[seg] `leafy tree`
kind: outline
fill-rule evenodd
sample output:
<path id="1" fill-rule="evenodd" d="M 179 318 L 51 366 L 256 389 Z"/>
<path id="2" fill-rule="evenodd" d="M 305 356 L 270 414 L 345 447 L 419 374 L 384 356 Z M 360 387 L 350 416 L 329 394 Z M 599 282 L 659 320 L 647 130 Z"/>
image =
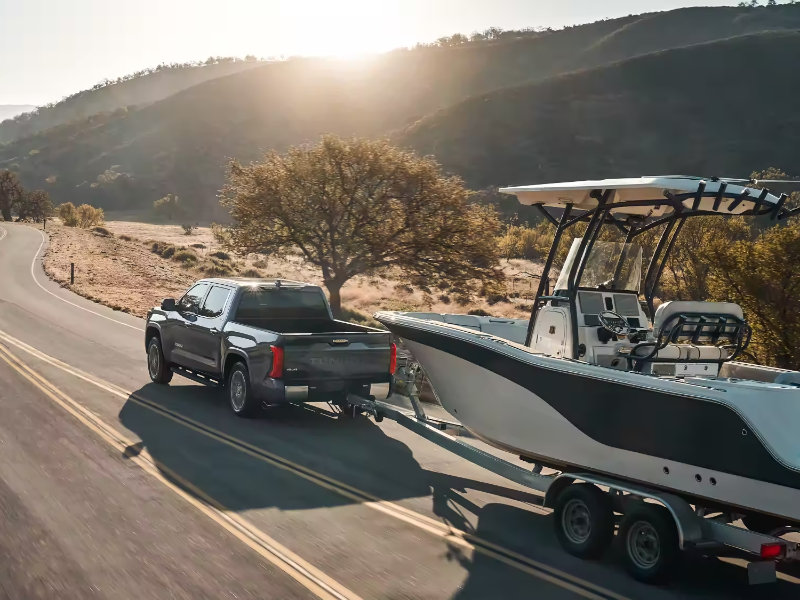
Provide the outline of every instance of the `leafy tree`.
<path id="1" fill-rule="evenodd" d="M 24 192 L 23 188 L 15 173 L 9 170 L 2 170 L 0 173 L 0 213 L 5 221 L 11 221 L 11 214 L 12 208 L 18 204 Z"/>
<path id="2" fill-rule="evenodd" d="M 31 219 L 36 223 L 40 223 L 53 214 L 53 206 L 48 193 L 40 189 L 23 193 L 18 204 L 18 216 L 19 220 Z"/>
<path id="3" fill-rule="evenodd" d="M 770 227 L 759 234 L 755 241 L 743 240 L 727 246 L 720 245 L 712 249 L 707 259 L 714 264 L 709 283 L 712 298 L 736 302 L 742 306 L 754 331 L 749 350 L 753 358 L 765 364 L 788 369 L 800 369 L 800 346 L 797 342 L 800 337 L 800 220 L 794 218 L 787 224 Z"/>
<path id="4" fill-rule="evenodd" d="M 491 209 L 468 204 L 468 194 L 459 178 L 444 176 L 435 161 L 392 146 L 387 142 L 326 136 L 316 145 L 290 148 L 284 156 L 271 151 L 261 163 L 247 165 L 231 162 L 221 203 L 230 209 L 233 223 L 227 230 L 230 248 L 242 253 L 280 254 L 298 248 L 307 261 L 319 267 L 335 313 L 341 314 L 341 287 L 358 274 L 376 274 L 395 267 L 415 281 L 424 280 L 430 287 L 445 282 L 452 288 L 467 290 L 475 280 L 490 281 L 500 277 L 495 239 L 501 225 Z"/>

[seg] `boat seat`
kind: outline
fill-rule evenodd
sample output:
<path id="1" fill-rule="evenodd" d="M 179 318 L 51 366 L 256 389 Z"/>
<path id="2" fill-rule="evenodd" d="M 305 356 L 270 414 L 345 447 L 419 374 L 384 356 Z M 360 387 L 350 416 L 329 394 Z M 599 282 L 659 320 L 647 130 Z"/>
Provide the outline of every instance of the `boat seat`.
<path id="1" fill-rule="evenodd" d="M 749 340 L 749 329 L 745 321 L 741 307 L 735 303 L 723 302 L 669 301 L 659 306 L 654 315 L 652 332 L 648 340 L 638 344 L 631 350 L 630 357 L 636 364 L 636 369 L 641 369 L 644 363 L 665 362 L 675 363 L 680 362 L 712 362 L 721 363 L 731 359 L 743 350 Z"/>

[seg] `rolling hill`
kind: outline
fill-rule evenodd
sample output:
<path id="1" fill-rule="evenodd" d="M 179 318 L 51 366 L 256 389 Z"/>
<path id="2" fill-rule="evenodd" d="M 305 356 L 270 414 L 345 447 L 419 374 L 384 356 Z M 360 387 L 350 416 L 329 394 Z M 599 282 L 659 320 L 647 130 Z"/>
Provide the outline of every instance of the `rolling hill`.
<path id="1" fill-rule="evenodd" d="M 420 151 L 435 154 L 442 163 L 477 186 L 535 179 L 689 170 L 705 172 L 707 166 L 739 172 L 771 164 L 790 167 L 792 132 L 778 125 L 794 118 L 782 90 L 792 87 L 796 29 L 800 29 L 800 5 L 765 8 L 698 8 L 633 16 L 548 32 L 527 32 L 457 47 L 399 50 L 358 63 L 308 58 L 269 64 L 203 82 L 141 107 L 120 108 L 51 128 L 0 147 L 0 167 L 17 170 L 26 186 L 48 188 L 56 201 L 91 202 L 109 208 L 149 210 L 154 200 L 172 191 L 195 208 L 198 218 L 220 217 L 215 195 L 224 181 L 224 164 L 230 156 L 248 162 L 267 150 L 310 141 L 327 132 L 345 135 L 388 135 Z M 742 142 L 759 127 L 770 127 L 770 140 Z M 735 130 L 720 132 L 716 127 L 734 124 Z"/>
<path id="2" fill-rule="evenodd" d="M 257 66 L 258 62 L 224 60 L 218 63 L 198 65 L 163 66 L 118 82 L 104 85 L 100 84 L 94 88 L 77 93 L 59 102 L 42 107 L 27 106 L 13 114 L 3 114 L 0 109 L 0 145 L 55 127 L 101 113 L 110 112 L 127 107 L 148 104 L 168 97 L 182 90 L 208 80 L 234 73 Z"/>
<path id="3" fill-rule="evenodd" d="M 796 109 L 800 86 L 800 74 L 790 66 L 800 54 L 800 31 L 764 33 L 656 53 L 470 99 L 421 120 L 398 136 L 398 141 L 421 152 L 436 155 L 447 169 L 462 174 L 470 185 L 478 187 L 499 183 L 516 184 L 531 182 L 672 173 L 741 176 L 773 164 L 795 172 L 800 155 L 800 114 Z"/>

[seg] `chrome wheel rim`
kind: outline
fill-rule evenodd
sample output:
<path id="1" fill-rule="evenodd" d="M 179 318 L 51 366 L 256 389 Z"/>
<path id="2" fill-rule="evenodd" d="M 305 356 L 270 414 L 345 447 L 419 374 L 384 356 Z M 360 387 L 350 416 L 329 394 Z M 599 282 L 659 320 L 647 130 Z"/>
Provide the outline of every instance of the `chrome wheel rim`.
<path id="1" fill-rule="evenodd" d="M 638 567 L 642 569 L 651 569 L 657 564 L 660 558 L 660 541 L 658 533 L 654 527 L 649 523 L 645 521 L 638 521 L 632 525 L 628 531 L 626 542 L 627 552 L 632 562 Z"/>
<path id="2" fill-rule="evenodd" d="M 148 363 L 149 373 L 152 379 L 154 379 L 158 377 L 160 366 L 160 358 L 159 351 L 158 347 L 156 343 L 151 343 L 148 353 Z"/>
<path id="3" fill-rule="evenodd" d="M 580 499 L 575 498 L 570 500 L 566 503 L 562 512 L 561 520 L 562 530 L 569 541 L 575 544 L 583 544 L 588 540 L 591 535 L 591 515 L 588 506 Z"/>
<path id="4" fill-rule="evenodd" d="M 245 403 L 246 391 L 246 384 L 244 376 L 241 371 L 237 370 L 232 374 L 230 382 L 230 398 L 231 404 L 235 411 L 241 411 Z"/>

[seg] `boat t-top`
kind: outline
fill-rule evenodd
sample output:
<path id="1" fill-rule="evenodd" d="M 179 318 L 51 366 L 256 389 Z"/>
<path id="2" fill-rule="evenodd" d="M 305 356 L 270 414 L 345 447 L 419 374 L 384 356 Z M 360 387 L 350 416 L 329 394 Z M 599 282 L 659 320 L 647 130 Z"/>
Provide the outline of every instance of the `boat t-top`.
<path id="1" fill-rule="evenodd" d="M 733 302 L 668 301 L 656 306 L 658 285 L 666 263 L 687 219 L 700 216 L 748 216 L 781 221 L 799 212 L 786 206 L 786 196 L 739 181 L 676 175 L 505 187 L 499 191 L 516 195 L 522 204 L 534 206 L 557 230 L 546 260 L 528 321 L 430 313 L 379 312 L 375 317 L 402 339 L 425 372 L 441 405 L 477 437 L 524 459 L 553 469 L 607 476 L 680 496 L 696 507 L 741 515 L 764 530 L 800 524 L 800 373 L 743 362 L 751 331 L 741 307 Z M 584 232 L 573 241 L 551 291 L 550 282 L 563 237 L 580 224 Z M 662 232 L 648 262 L 644 266 L 640 236 L 653 230 Z M 620 242 L 605 241 L 608 227 L 619 231 Z"/>

